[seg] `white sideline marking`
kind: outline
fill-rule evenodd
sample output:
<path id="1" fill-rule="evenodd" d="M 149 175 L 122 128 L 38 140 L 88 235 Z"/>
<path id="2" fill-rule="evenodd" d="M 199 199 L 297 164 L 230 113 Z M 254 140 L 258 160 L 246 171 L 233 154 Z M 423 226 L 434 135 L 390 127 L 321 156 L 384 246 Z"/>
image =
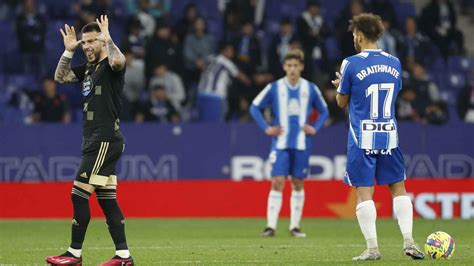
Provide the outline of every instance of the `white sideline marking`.
<path id="1" fill-rule="evenodd" d="M 132 250 L 142 250 L 165 249 L 205 249 L 209 248 L 214 249 L 227 248 L 231 249 L 233 248 L 238 249 L 245 248 L 249 248 L 253 249 L 258 248 L 308 248 L 306 249 L 313 248 L 320 246 L 321 245 L 278 245 L 259 244 L 255 245 L 217 245 L 219 246 L 211 245 L 196 245 L 182 246 L 184 245 L 176 246 L 130 246 L 129 249 Z M 44 248 L 27 248 L 21 250 L 23 251 L 45 251 L 64 250 L 68 247 L 46 247 Z M 367 246 L 364 244 L 340 244 L 334 246 L 342 248 L 347 247 L 362 248 Z M 109 247 L 84 247 L 84 250 L 113 250 L 113 246 Z M 388 245 L 381 245 L 381 247 L 401 247 L 401 245 L 395 245 L 392 244 Z M 467 244 L 455 245 L 461 247 L 471 247 Z"/>

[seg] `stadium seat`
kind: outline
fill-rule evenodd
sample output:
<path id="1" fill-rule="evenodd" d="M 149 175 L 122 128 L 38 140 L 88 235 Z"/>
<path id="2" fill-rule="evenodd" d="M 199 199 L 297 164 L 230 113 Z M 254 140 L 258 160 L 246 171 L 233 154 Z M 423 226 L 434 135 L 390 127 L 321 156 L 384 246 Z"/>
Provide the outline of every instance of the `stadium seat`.
<path id="1" fill-rule="evenodd" d="M 341 54 L 337 41 L 337 39 L 333 36 L 329 36 L 325 41 L 326 50 L 327 50 L 328 59 L 333 60 L 340 58 Z"/>
<path id="2" fill-rule="evenodd" d="M 17 37 L 14 28 L 14 21 L 0 20 L 0 37 L 1 35 L 4 40 L 9 40 L 7 41 L 2 42 L 2 49 L 0 49 L 0 54 L 7 54 L 13 52 L 18 52 L 18 46 Z"/>
<path id="3" fill-rule="evenodd" d="M 19 109 L 11 107 L 6 107 L 3 111 L 3 123 L 8 124 L 20 124 L 24 123 L 25 116 L 24 112 Z"/>
<path id="4" fill-rule="evenodd" d="M 457 71 L 453 72 L 450 72 L 449 75 L 449 81 L 451 88 L 455 89 L 457 91 L 460 89 L 465 87 L 467 83 L 466 76 L 465 74 Z"/>
<path id="5" fill-rule="evenodd" d="M 8 76 L 8 80 L 7 81 L 9 86 L 16 87 L 14 88 L 25 90 L 34 90 L 40 88 L 39 83 L 37 79 L 32 75 L 24 74 L 19 74 L 17 75 L 12 75 Z"/>
<path id="6" fill-rule="evenodd" d="M 217 122 L 222 121 L 223 117 L 224 109 L 224 100 L 220 97 L 212 94 L 206 93 L 199 93 L 197 99 L 197 105 L 199 113 L 199 120 L 205 122 Z"/>
<path id="7" fill-rule="evenodd" d="M 448 58 L 448 67 L 450 71 L 467 73 L 470 69 L 474 68 L 474 61 L 471 59 L 467 57 L 457 56 L 453 56 Z"/>
<path id="8" fill-rule="evenodd" d="M 408 2 L 398 3 L 397 4 L 398 0 L 394 3 L 394 7 L 396 11 L 397 19 L 399 25 L 402 26 L 404 25 L 404 21 L 407 17 L 412 16 L 416 16 L 416 9 L 413 3 Z"/>

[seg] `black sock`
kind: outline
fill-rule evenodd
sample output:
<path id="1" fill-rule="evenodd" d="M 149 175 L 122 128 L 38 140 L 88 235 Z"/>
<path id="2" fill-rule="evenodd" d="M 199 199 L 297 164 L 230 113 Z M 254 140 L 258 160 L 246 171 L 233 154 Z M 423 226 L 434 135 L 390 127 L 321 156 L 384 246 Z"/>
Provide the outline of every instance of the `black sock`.
<path id="1" fill-rule="evenodd" d="M 70 247 L 76 249 L 82 249 L 82 245 L 84 241 L 85 236 L 90 219 L 90 215 L 89 198 L 91 194 L 87 191 L 76 186 L 73 186 L 71 198 L 72 200 L 74 211 L 74 217 L 72 221 L 72 228 L 71 243 Z"/>
<path id="2" fill-rule="evenodd" d="M 124 226 L 124 218 L 120 208 L 116 199 L 116 190 L 112 189 L 96 189 L 96 196 L 105 216 L 109 231 L 115 245 L 116 250 L 127 250 L 128 248 L 126 241 L 125 231 Z"/>

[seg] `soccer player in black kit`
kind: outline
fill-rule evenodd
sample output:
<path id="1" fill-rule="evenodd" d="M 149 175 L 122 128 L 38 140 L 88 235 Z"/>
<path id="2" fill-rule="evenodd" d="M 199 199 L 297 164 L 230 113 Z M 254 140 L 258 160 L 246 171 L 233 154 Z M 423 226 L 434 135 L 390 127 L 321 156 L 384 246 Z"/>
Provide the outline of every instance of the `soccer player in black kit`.
<path id="1" fill-rule="evenodd" d="M 59 61 L 55 74 L 55 80 L 60 83 L 67 83 L 82 82 L 82 92 L 84 97 L 83 114 L 83 130 L 82 159 L 74 181 L 71 198 L 73 204 L 74 214 L 72 225 L 71 245 L 63 255 L 46 257 L 46 262 L 51 265 L 82 265 L 81 251 L 88 224 L 90 220 L 89 198 L 94 191 L 104 213 L 110 234 L 115 245 L 116 251 L 115 256 L 101 265 L 133 265 L 133 261 L 127 246 L 124 227 L 124 218 L 116 199 L 117 178 L 115 174 L 115 166 L 124 148 L 124 140 L 120 130 L 119 117 L 122 102 L 125 68 L 125 57 L 114 43 L 110 36 L 107 16 L 102 16 L 98 19 L 84 26 L 81 31 L 82 39 L 77 41 L 75 29 L 66 24 L 60 31 L 64 39 L 65 50 Z M 85 64 L 71 68 L 70 64 L 77 45 L 81 45 L 87 59 Z"/>

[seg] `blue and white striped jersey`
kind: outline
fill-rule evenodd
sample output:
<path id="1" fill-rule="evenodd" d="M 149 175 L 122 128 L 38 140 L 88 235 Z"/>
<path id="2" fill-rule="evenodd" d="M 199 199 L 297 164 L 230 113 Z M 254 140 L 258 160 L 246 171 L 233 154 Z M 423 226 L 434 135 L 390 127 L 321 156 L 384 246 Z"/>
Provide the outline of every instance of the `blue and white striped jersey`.
<path id="1" fill-rule="evenodd" d="M 395 101 L 402 86 L 402 71 L 399 59 L 389 54 L 378 49 L 367 49 L 358 54 L 347 58 L 341 64 L 341 73 L 342 77 L 338 89 L 338 93 L 346 95 L 350 95 L 349 108 L 349 116 L 350 130 L 348 140 L 350 142 L 355 142 L 359 148 L 372 150 L 391 149 L 398 147 L 397 122 L 395 116 Z"/>
<path id="2" fill-rule="evenodd" d="M 303 130 L 304 125 L 309 123 L 308 121 L 312 108 L 318 109 L 319 116 L 316 122 L 312 125 L 316 130 L 320 129 L 329 114 L 326 103 L 316 85 L 302 78 L 299 81 L 294 87 L 289 84 L 286 78 L 282 78 L 267 85 L 252 102 L 251 113 L 254 118 L 261 128 L 265 130 L 269 126 L 264 120 L 260 110 L 270 105 L 274 116 L 272 125 L 281 127 L 283 131 L 281 135 L 272 139 L 272 147 L 275 149 L 290 149 L 305 150 L 310 148 L 310 138 L 308 138 Z"/>

